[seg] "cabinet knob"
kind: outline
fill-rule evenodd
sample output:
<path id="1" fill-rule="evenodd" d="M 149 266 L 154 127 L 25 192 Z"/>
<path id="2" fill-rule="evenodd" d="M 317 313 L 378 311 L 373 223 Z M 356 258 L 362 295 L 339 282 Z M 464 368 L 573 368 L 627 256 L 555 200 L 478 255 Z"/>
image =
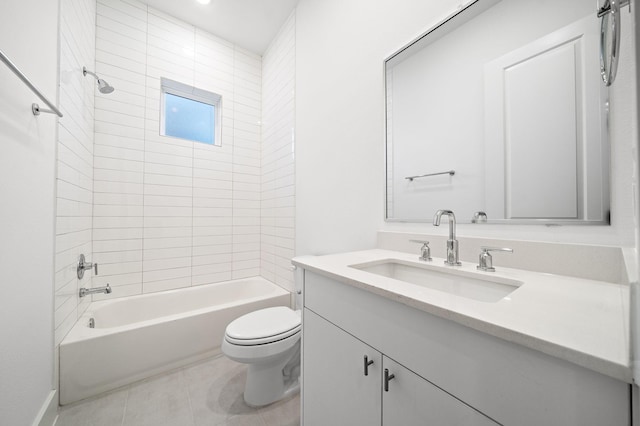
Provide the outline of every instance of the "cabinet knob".
<path id="1" fill-rule="evenodd" d="M 364 355 L 364 375 L 367 376 L 368 376 L 368 367 L 374 363 L 374 361 L 373 360 L 369 360 L 367 355 Z"/>
<path id="2" fill-rule="evenodd" d="M 385 392 L 388 392 L 389 390 L 389 382 L 396 377 L 395 376 L 394 374 L 389 374 L 389 370 L 385 368 L 384 371 L 384 388 Z"/>

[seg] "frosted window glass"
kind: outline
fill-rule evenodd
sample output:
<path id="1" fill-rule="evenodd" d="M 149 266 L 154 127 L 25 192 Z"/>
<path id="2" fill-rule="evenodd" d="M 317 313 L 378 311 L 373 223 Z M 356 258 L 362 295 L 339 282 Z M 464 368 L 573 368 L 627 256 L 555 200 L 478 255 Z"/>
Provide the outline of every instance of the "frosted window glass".
<path id="1" fill-rule="evenodd" d="M 178 96 L 169 93 L 165 93 L 165 135 L 214 145 L 215 113 L 215 107 L 209 104 Z"/>

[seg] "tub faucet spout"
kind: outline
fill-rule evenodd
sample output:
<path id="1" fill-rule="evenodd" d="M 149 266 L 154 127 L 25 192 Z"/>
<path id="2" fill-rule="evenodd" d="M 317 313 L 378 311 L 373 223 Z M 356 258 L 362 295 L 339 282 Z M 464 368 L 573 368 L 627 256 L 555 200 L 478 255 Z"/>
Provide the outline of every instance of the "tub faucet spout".
<path id="1" fill-rule="evenodd" d="M 103 287 L 99 287 L 90 289 L 84 288 L 80 288 L 79 293 L 79 297 L 84 297 L 88 295 L 100 293 L 109 294 L 113 291 L 112 290 L 109 284 L 107 282 L 107 285 Z"/>
<path id="2" fill-rule="evenodd" d="M 442 215 L 445 215 L 449 217 L 449 236 L 447 242 L 447 257 L 444 263 L 453 266 L 457 266 L 461 265 L 459 258 L 458 242 L 456 238 L 456 230 L 455 232 L 456 223 L 455 216 L 452 210 L 439 210 L 434 214 L 433 225 L 439 227 Z"/>

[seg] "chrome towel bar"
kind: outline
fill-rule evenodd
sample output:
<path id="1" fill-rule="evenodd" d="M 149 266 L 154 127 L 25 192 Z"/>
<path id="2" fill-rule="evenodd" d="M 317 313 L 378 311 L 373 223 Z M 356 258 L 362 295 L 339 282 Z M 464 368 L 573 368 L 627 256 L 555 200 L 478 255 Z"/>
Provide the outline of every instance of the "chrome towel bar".
<path id="1" fill-rule="evenodd" d="M 449 171 L 433 173 L 428 174 L 420 175 L 406 177 L 404 178 L 410 181 L 412 181 L 417 178 L 421 178 L 426 177 L 440 175 L 448 174 L 452 176 L 456 173 L 455 172 L 454 170 L 449 170 Z"/>
<path id="2" fill-rule="evenodd" d="M 32 104 L 32 111 L 34 115 L 38 115 L 42 112 L 49 113 L 54 113 L 60 117 L 64 117 L 60 110 L 45 97 L 35 86 L 16 66 L 4 53 L 1 49 L 0 52 L 0 60 L 6 64 L 8 68 L 26 84 L 31 90 L 35 94 L 52 110 L 42 109 L 35 103 Z"/>

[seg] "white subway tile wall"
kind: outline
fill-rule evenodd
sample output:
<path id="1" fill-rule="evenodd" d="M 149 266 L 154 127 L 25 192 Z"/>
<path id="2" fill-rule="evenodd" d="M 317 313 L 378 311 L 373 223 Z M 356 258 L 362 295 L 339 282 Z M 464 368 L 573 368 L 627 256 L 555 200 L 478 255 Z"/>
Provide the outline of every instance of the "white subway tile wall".
<path id="1" fill-rule="evenodd" d="M 295 21 L 292 13 L 263 58 L 134 0 L 63 0 L 61 6 L 60 103 L 66 116 L 59 121 L 57 196 L 55 303 L 56 345 L 61 341 L 92 300 L 126 296 L 260 275 L 292 291 L 293 287 L 290 259 L 294 254 L 294 117 Z M 213 146 L 159 136 L 160 77 L 166 77 L 222 95 L 222 146 Z M 88 272 L 81 282 L 75 276 L 79 253 L 100 264 L 98 277 Z M 95 71 L 117 89 L 109 95 L 96 93 L 95 79 L 82 76 L 82 66 Z M 97 295 L 79 299 L 78 288 L 103 286 L 109 283 L 114 291 L 109 295 Z"/>
<path id="2" fill-rule="evenodd" d="M 111 283 L 113 294 L 94 296 L 94 300 L 165 290 L 260 275 L 260 263 L 262 68 L 261 57 L 136 1 L 99 0 L 97 6 L 96 71 L 117 89 L 109 96 L 97 96 L 95 110 L 94 213 L 94 255 L 103 269 L 95 284 Z M 160 80 L 161 76 L 222 95 L 222 146 L 215 146 L 159 136 L 160 116 Z"/>
<path id="3" fill-rule="evenodd" d="M 295 14 L 293 12 L 263 56 L 262 104 L 263 110 L 262 126 L 261 185 L 261 247 L 260 270 L 262 276 L 293 292 L 293 275 L 291 271 L 291 259 L 294 255 L 295 197 L 294 155 L 295 95 Z"/>
<path id="4" fill-rule="evenodd" d="M 95 63 L 95 32 L 96 6 L 94 0 L 62 0 L 60 19 L 60 107 L 64 114 L 58 124 L 57 187 L 56 248 L 55 259 L 55 345 L 60 342 L 89 304 L 90 298 L 79 299 L 78 294 L 79 287 L 92 287 L 92 274 L 88 272 L 81 281 L 77 279 L 76 268 L 79 255 L 83 252 L 88 260 L 92 260 L 93 173 L 94 137 L 94 95 L 96 84 L 92 77 L 83 77 L 82 66 L 92 69 Z"/>

